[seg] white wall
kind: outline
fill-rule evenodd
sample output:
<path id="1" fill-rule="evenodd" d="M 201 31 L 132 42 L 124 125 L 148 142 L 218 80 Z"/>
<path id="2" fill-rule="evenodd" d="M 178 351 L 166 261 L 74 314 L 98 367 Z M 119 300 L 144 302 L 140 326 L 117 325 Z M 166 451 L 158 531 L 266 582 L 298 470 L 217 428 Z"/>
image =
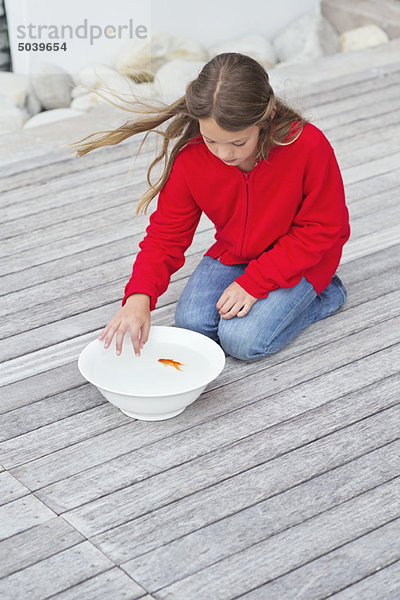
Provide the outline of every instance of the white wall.
<path id="1" fill-rule="evenodd" d="M 285 26 L 300 17 L 309 10 L 316 10 L 320 4 L 319 0 L 151 0 L 152 27 L 192 38 L 200 42 L 207 47 L 230 39 L 234 37 L 252 33 L 262 34 L 268 39 L 272 38 Z"/>

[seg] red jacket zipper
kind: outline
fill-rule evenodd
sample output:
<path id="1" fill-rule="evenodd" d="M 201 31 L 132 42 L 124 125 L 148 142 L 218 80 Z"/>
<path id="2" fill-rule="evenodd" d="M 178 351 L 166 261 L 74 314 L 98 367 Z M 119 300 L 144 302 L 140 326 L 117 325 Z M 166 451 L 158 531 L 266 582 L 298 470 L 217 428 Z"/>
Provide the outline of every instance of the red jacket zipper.
<path id="1" fill-rule="evenodd" d="M 242 256 L 243 247 L 244 243 L 246 229 L 248 214 L 248 190 L 249 172 L 243 171 L 243 174 L 245 178 L 246 184 L 246 211 L 243 235 L 241 246 L 240 255 Z"/>

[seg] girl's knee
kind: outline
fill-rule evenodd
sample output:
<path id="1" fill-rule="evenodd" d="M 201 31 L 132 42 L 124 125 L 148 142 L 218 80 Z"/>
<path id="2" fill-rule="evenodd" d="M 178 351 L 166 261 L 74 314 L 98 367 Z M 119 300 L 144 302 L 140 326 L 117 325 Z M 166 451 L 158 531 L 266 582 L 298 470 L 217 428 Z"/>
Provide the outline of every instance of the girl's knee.
<path id="1" fill-rule="evenodd" d="M 216 332 L 217 330 L 217 325 L 211 315 L 209 315 L 199 310 L 193 305 L 181 304 L 178 302 L 175 313 L 175 327 L 183 328 L 200 333 L 209 337 L 215 341 L 217 340 Z"/>
<path id="2" fill-rule="evenodd" d="M 200 331 L 202 326 L 201 319 L 196 311 L 182 305 L 178 302 L 175 313 L 175 326 L 196 331 Z"/>
<path id="3" fill-rule="evenodd" d="M 221 319 L 220 325 L 218 329 L 218 335 L 221 346 L 227 354 L 240 360 L 250 360 L 262 357 L 268 355 L 268 349 L 263 348 L 261 342 L 244 327 L 236 327 L 237 322 L 232 319 L 228 320 Z"/>

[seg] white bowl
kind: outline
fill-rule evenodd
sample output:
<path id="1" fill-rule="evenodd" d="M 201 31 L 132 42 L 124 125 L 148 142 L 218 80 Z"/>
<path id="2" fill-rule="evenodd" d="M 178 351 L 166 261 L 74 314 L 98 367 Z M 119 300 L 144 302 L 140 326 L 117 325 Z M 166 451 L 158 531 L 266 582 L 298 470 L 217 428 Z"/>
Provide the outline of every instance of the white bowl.
<path id="1" fill-rule="evenodd" d="M 182 328 L 163 326 L 151 326 L 149 337 L 139 357 L 134 352 L 129 331 L 125 335 L 120 356 L 116 355 L 115 336 L 108 349 L 104 349 L 104 342 L 97 339 L 89 343 L 80 353 L 78 366 L 83 377 L 96 386 L 105 398 L 130 417 L 141 420 L 151 421 L 171 418 L 179 414 L 199 397 L 207 385 L 221 373 L 225 364 L 225 353 L 219 345 L 208 337 L 196 332 Z M 182 365 L 164 364 L 158 359 L 172 359 Z"/>

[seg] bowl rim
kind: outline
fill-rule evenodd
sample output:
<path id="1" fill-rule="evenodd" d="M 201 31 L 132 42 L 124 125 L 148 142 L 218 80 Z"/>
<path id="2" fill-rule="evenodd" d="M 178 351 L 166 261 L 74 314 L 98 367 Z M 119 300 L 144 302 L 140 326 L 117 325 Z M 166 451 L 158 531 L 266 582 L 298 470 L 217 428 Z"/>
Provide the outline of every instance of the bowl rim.
<path id="1" fill-rule="evenodd" d="M 200 336 L 216 346 L 220 357 L 217 361 L 221 363 L 216 373 L 210 380 L 208 376 L 205 380 L 195 387 L 188 387 L 176 392 L 170 392 L 154 394 L 143 393 L 137 394 L 122 392 L 109 387 L 101 386 L 94 382 L 93 379 L 84 374 L 82 366 L 83 356 L 89 347 L 102 342 L 96 338 L 87 344 L 85 346 L 81 351 L 78 358 L 78 368 L 82 376 L 90 383 L 99 389 L 122 396 L 138 398 L 155 398 L 172 396 L 176 396 L 197 390 L 198 389 L 204 387 L 219 376 L 225 366 L 226 358 L 224 351 L 219 344 L 207 336 L 198 332 L 179 327 L 151 325 L 151 329 L 180 329 L 187 331 L 196 336 Z M 125 335 L 124 339 L 128 335 L 128 331 Z"/>

